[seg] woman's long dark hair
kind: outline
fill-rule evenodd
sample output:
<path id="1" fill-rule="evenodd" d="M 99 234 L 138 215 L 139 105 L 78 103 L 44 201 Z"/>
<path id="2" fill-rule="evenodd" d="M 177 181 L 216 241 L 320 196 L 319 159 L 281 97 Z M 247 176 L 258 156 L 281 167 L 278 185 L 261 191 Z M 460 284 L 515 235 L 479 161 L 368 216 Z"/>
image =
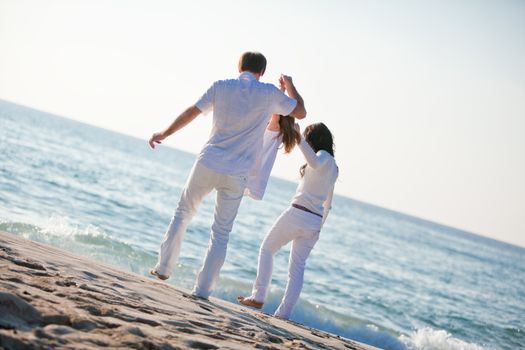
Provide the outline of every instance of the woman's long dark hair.
<path id="1" fill-rule="evenodd" d="M 328 152 L 333 158 L 334 154 L 334 145 L 332 133 L 330 131 L 324 123 L 316 123 L 312 124 L 305 128 L 303 135 L 306 142 L 311 146 L 315 153 L 321 150 Z M 300 169 L 301 178 L 302 176 L 303 178 L 307 164 L 304 164 Z"/>
<path id="2" fill-rule="evenodd" d="M 288 153 L 292 151 L 295 145 L 299 143 L 301 139 L 300 133 L 294 128 L 295 120 L 293 117 L 280 115 L 279 122 L 280 131 L 279 132 L 279 136 L 282 136 L 282 140 L 284 147 L 284 153 Z"/>

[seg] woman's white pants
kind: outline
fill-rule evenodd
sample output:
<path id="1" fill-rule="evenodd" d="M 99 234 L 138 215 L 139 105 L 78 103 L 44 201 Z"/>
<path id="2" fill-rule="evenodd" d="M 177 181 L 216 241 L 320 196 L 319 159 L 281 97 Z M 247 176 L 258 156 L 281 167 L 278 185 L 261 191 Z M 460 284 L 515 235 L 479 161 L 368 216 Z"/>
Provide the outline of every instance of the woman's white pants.
<path id="1" fill-rule="evenodd" d="M 273 266 L 273 255 L 282 247 L 292 240 L 292 245 L 289 258 L 288 281 L 283 298 L 274 315 L 288 320 L 299 297 L 303 284 L 305 264 L 310 253 L 319 238 L 319 234 L 321 227 L 322 218 L 315 215 L 290 206 L 277 220 L 264 239 L 259 252 L 259 257 L 257 277 L 254 283 L 251 298 L 259 302 L 264 302 L 270 285 Z"/>

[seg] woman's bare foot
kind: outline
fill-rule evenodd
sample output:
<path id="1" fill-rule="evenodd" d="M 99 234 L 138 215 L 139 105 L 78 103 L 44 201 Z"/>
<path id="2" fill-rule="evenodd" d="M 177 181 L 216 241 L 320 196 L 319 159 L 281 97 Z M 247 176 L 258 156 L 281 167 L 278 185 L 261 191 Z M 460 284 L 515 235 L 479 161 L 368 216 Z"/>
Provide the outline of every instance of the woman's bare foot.
<path id="1" fill-rule="evenodd" d="M 150 269 L 150 274 L 154 276 L 155 276 L 161 280 L 166 280 L 170 277 L 168 276 L 163 275 L 159 274 L 158 274 L 156 270 L 152 269 L 151 271 Z"/>
<path id="2" fill-rule="evenodd" d="M 252 307 L 257 309 L 261 309 L 262 308 L 264 303 L 256 301 L 249 297 L 238 296 L 237 298 L 238 302 L 244 305 Z"/>

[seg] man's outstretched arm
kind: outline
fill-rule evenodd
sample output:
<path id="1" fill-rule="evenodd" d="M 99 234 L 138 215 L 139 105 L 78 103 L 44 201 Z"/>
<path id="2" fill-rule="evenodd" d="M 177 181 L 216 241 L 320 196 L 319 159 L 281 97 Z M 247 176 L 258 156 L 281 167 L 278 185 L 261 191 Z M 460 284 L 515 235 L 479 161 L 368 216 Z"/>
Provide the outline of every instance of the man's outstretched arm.
<path id="1" fill-rule="evenodd" d="M 160 144 L 166 138 L 184 127 L 196 118 L 201 112 L 196 106 L 192 106 L 188 108 L 177 117 L 168 128 L 161 132 L 154 133 L 149 140 L 149 144 L 151 148 L 155 148 L 155 144 Z"/>

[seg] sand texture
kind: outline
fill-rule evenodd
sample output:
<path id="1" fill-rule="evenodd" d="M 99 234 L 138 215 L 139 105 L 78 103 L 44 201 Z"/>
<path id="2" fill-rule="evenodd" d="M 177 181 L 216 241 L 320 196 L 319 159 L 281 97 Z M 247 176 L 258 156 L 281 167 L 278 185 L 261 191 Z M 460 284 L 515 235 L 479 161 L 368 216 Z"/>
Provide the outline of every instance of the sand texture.
<path id="1" fill-rule="evenodd" d="M 194 298 L 184 290 L 163 282 L 113 268 L 47 245 L 27 240 L 11 234 L 0 232 L 0 349 L 96 349 L 101 347 L 147 349 L 374 349 L 375 348 L 286 321 L 234 304 L 213 297 L 208 301 Z"/>

